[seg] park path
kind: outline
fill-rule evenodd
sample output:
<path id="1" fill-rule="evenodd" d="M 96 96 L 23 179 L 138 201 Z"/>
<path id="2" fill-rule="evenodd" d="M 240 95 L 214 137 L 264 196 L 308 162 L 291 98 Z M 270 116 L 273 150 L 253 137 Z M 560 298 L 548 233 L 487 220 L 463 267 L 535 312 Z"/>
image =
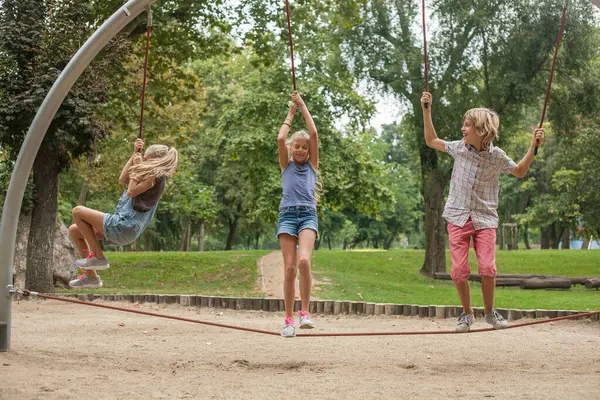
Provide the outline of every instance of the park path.
<path id="1" fill-rule="evenodd" d="M 283 257 L 281 251 L 274 251 L 260 259 L 258 267 L 259 281 L 259 287 L 264 292 L 266 297 L 271 298 L 278 298 L 283 299 L 284 266 Z M 313 292 L 311 296 L 311 300 L 319 299 L 314 296 L 314 291 L 318 289 L 318 285 L 322 283 L 315 280 L 313 275 Z M 296 299 L 300 299 L 299 283 L 299 279 L 296 279 L 295 286 Z"/>

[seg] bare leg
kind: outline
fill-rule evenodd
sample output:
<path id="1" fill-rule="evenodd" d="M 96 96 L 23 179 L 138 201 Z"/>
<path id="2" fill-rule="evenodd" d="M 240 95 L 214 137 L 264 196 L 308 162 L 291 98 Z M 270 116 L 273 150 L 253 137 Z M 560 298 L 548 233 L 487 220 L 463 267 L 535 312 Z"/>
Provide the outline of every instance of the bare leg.
<path id="1" fill-rule="evenodd" d="M 310 300 L 312 284 L 311 265 L 311 257 L 316 237 L 316 232 L 311 229 L 304 229 L 299 234 L 298 268 L 300 273 L 300 282 L 301 310 L 308 312 Z"/>
<path id="2" fill-rule="evenodd" d="M 481 285 L 485 313 L 490 314 L 493 310 L 495 291 L 495 278 L 497 273 L 496 268 L 495 255 L 496 233 L 496 229 L 483 229 L 476 232 L 473 238 L 475 251 L 478 261 L 478 267 L 479 273 L 482 278 Z"/>
<path id="3" fill-rule="evenodd" d="M 295 282 L 297 274 L 296 263 L 296 248 L 297 238 L 288 234 L 283 233 L 279 235 L 280 244 L 284 260 L 284 293 L 285 311 L 286 317 L 291 318 L 293 317 L 293 313 L 295 298 Z"/>
<path id="4" fill-rule="evenodd" d="M 473 314 L 471 303 L 470 294 L 470 289 L 468 280 L 463 282 L 455 282 L 455 284 L 461 303 L 464 312 L 468 314 Z"/>
<path id="5" fill-rule="evenodd" d="M 495 291 L 495 277 L 482 276 L 481 287 L 483 298 L 484 305 L 484 309 L 486 314 L 490 314 L 493 308 Z"/>
<path id="6" fill-rule="evenodd" d="M 69 228 L 69 235 L 73 242 L 77 250 L 79 257 L 86 258 L 90 253 L 89 246 L 87 242 L 78 228 L 76 224 L 72 224 Z M 96 270 L 88 270 L 87 274 L 91 279 L 97 276 Z M 96 236 L 101 238 L 103 236 L 97 232 L 95 232 Z"/>
<path id="7" fill-rule="evenodd" d="M 104 258 L 104 254 L 97 237 L 96 232 L 103 232 L 103 223 L 104 213 L 82 206 L 77 206 L 72 210 L 73 220 L 79 231 L 89 246 L 90 250 L 95 253 L 96 257 L 100 259 Z"/>

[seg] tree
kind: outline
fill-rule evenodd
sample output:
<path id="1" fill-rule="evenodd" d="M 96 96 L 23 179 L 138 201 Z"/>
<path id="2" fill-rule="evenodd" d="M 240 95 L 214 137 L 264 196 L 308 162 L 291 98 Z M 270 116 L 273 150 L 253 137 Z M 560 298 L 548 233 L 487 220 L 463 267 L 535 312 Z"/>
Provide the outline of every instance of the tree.
<path id="1" fill-rule="evenodd" d="M 522 105 L 539 99 L 543 91 L 545 72 L 558 30 L 559 4 L 554 1 L 537 2 L 525 1 L 473 1 L 442 0 L 428 6 L 439 27 L 430 34 L 430 91 L 434 93 L 434 121 L 439 136 L 448 140 L 460 139 L 459 129 L 462 114 L 469 108 L 483 104 L 498 111 L 505 127 L 501 134 L 500 147 L 509 137 L 505 128 L 519 126 L 522 116 Z M 424 88 L 422 41 L 419 32 L 419 1 L 391 2 L 376 0 L 365 0 L 355 14 L 354 23 L 347 26 L 344 33 L 357 76 L 369 79 L 378 86 L 396 95 L 409 111 L 405 117 L 413 128 L 416 139 L 414 145 L 420 156 L 422 191 L 424 202 L 424 219 L 426 256 L 422 272 L 428 274 L 445 270 L 444 241 L 445 224 L 441 217 L 446 186 L 450 176 L 450 163 L 447 157 L 439 158 L 435 151 L 426 146 L 422 132 L 422 119 L 420 111 L 420 95 Z M 571 9 L 569 29 L 586 31 L 592 28 L 584 16 L 591 11 L 589 5 L 580 5 Z M 563 46 L 568 49 L 575 43 L 581 46 L 584 41 L 574 35 Z"/>
<path id="2" fill-rule="evenodd" d="M 3 105 L 0 111 L 0 143 L 8 148 L 14 160 L 29 125 L 48 90 L 79 45 L 90 33 L 95 24 L 90 18 L 90 3 L 71 0 L 61 1 L 6 0 L 1 3 L 0 24 L 0 101 Z M 105 129 L 94 116 L 94 106 L 106 99 L 107 81 L 103 73 L 113 71 L 126 49 L 122 41 L 116 40 L 96 60 L 75 86 L 57 113 L 40 148 L 33 165 L 34 204 L 31 214 L 31 224 L 28 247 L 27 284 L 32 289 L 44 292 L 52 292 L 52 257 L 57 204 L 58 174 L 69 165 L 71 157 L 77 157 L 89 150 L 95 141 L 105 137 Z"/>

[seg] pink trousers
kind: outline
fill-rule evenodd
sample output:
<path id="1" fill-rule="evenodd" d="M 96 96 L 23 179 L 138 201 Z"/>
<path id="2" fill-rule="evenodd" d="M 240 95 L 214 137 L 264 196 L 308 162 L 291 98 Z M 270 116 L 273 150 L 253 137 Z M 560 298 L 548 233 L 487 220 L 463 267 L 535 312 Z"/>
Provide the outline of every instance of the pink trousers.
<path id="1" fill-rule="evenodd" d="M 475 230 L 471 219 L 469 219 L 465 225 L 461 227 L 448 223 L 448 228 L 450 252 L 452 263 L 451 274 L 453 281 L 460 283 L 468 280 L 470 273 L 470 269 L 468 261 L 470 241 L 473 237 L 474 248 L 478 262 L 478 269 L 479 275 L 489 277 L 495 277 L 497 273 L 495 260 L 496 228 L 488 228 L 479 230 Z"/>

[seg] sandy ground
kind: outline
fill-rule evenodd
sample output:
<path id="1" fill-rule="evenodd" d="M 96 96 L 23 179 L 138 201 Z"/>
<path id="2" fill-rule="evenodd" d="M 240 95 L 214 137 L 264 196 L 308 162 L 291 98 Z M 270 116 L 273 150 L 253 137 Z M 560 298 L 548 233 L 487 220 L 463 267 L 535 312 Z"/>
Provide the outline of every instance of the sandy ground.
<path id="1" fill-rule="evenodd" d="M 360 399 L 600 399 L 600 323 L 587 321 L 567 321 L 503 331 L 466 335 L 396 336 L 332 338 L 283 338 L 139 315 L 49 300 L 31 300 L 13 304 L 12 351 L 0 354 L 0 399 L 276 399 L 281 398 Z M 454 320 L 437 321 L 405 317 L 322 317 L 315 314 L 316 332 L 443 330 L 454 327 Z M 263 312 L 185 308 L 178 305 L 161 306 L 145 304 L 117 303 L 122 307 L 135 308 L 210 321 L 277 331 L 284 315 Z"/>

